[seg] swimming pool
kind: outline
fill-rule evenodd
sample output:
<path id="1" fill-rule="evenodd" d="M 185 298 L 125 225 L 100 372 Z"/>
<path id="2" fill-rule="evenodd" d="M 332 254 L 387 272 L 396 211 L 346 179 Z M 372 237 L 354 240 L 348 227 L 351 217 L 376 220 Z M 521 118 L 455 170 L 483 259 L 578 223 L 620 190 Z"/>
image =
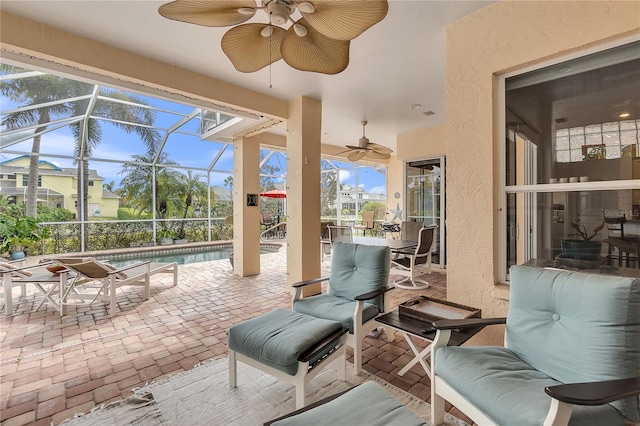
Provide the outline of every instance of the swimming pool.
<path id="1" fill-rule="evenodd" d="M 230 254 L 233 250 L 233 245 L 208 246 L 188 248 L 159 250 L 155 251 L 127 253 L 128 254 L 118 254 L 101 257 L 98 259 L 107 261 L 115 266 L 122 266 L 143 261 L 160 262 L 175 262 L 182 264 L 228 259 Z M 272 244 L 262 244 L 260 254 L 272 253 L 277 252 L 281 246 Z"/>

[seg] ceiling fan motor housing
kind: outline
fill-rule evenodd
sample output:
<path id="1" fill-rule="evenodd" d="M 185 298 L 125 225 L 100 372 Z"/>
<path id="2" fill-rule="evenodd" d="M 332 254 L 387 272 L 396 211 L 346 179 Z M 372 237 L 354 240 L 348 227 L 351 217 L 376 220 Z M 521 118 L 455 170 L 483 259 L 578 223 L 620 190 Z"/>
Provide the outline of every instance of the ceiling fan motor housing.
<path id="1" fill-rule="evenodd" d="M 287 23 L 289 19 L 289 17 L 293 10 L 291 5 L 287 1 L 279 0 L 273 0 L 265 2 L 266 10 L 270 17 L 270 23 L 277 25 L 283 25 Z"/>

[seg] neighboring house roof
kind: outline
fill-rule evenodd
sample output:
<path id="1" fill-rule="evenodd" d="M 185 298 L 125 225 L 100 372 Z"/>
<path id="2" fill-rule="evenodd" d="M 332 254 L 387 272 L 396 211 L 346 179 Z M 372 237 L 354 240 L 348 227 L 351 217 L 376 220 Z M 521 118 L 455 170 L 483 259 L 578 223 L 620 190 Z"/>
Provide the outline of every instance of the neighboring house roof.
<path id="1" fill-rule="evenodd" d="M 27 188 L 25 187 L 0 187 L 0 194 L 5 194 L 11 196 L 17 195 L 26 196 L 26 192 Z M 37 195 L 38 197 L 42 196 L 46 197 L 47 196 L 51 196 L 62 197 L 64 194 L 54 190 L 46 188 L 37 188 Z"/>
<path id="2" fill-rule="evenodd" d="M 103 190 L 102 197 L 103 199 L 107 198 L 116 199 L 122 198 L 117 194 L 107 190 Z"/>
<path id="3" fill-rule="evenodd" d="M 62 176 L 77 177 L 77 168 L 61 168 L 52 164 L 53 163 L 39 161 L 39 164 L 45 166 L 50 165 L 55 168 L 39 167 L 38 174 L 45 176 Z M 6 164 L 8 162 L 0 163 L 2 174 L 14 174 L 18 173 L 23 174 L 28 174 L 29 167 L 17 166 L 13 166 Z M 97 174 L 96 170 L 89 169 L 89 179 L 94 180 L 105 180 Z"/>

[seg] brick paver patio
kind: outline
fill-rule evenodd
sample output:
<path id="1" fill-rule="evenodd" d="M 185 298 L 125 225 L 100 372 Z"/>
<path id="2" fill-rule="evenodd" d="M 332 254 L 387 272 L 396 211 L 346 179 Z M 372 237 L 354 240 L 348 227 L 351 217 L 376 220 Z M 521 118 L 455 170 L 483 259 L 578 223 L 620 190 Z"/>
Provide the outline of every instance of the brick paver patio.
<path id="1" fill-rule="evenodd" d="M 4 300 L 0 298 L 0 346 L 0 420 L 3 426 L 32 424 L 41 425 L 57 424 L 76 413 L 89 411 L 94 407 L 131 396 L 131 390 L 169 374 L 190 369 L 202 361 L 227 356 L 226 332 L 231 325 L 267 312 L 277 307 L 290 308 L 290 296 L 286 288 L 286 250 L 284 246 L 279 252 L 261 255 L 261 275 L 247 278 L 234 276 L 227 260 L 180 265 L 178 287 L 172 287 L 170 275 L 156 274 L 152 279 L 151 297 L 147 302 L 141 299 L 141 288 L 125 287 L 118 292 L 118 315 L 110 319 L 104 304 L 97 303 L 90 307 L 71 307 L 68 315 L 60 319 L 58 312 L 46 304 L 36 312 L 31 312 L 41 300 L 41 294 L 29 291 L 26 298 L 17 299 L 18 289 L 14 290 L 15 314 L 9 318 L 4 315 Z M 420 366 L 415 366 L 401 378 L 397 373 L 413 356 L 401 335 L 397 332 L 394 340 L 388 343 L 384 334 L 377 339 L 366 337 L 363 351 L 364 369 L 399 387 L 427 401 L 430 397 L 429 380 Z M 446 274 L 435 271 L 428 277 L 432 287 L 418 291 L 395 289 L 391 294 L 394 306 L 418 294 L 446 298 Z M 464 415 L 453 408 L 452 414 L 464 419 Z"/>

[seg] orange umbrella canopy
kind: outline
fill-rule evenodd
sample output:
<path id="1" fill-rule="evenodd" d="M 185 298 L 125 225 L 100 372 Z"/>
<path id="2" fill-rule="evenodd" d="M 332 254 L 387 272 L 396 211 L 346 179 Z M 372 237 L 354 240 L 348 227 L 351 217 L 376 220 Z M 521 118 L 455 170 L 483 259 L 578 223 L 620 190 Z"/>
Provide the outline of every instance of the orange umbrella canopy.
<path id="1" fill-rule="evenodd" d="M 286 192 L 285 190 L 273 189 L 275 190 L 266 191 L 262 193 L 258 194 L 262 197 L 275 198 L 286 198 Z"/>

